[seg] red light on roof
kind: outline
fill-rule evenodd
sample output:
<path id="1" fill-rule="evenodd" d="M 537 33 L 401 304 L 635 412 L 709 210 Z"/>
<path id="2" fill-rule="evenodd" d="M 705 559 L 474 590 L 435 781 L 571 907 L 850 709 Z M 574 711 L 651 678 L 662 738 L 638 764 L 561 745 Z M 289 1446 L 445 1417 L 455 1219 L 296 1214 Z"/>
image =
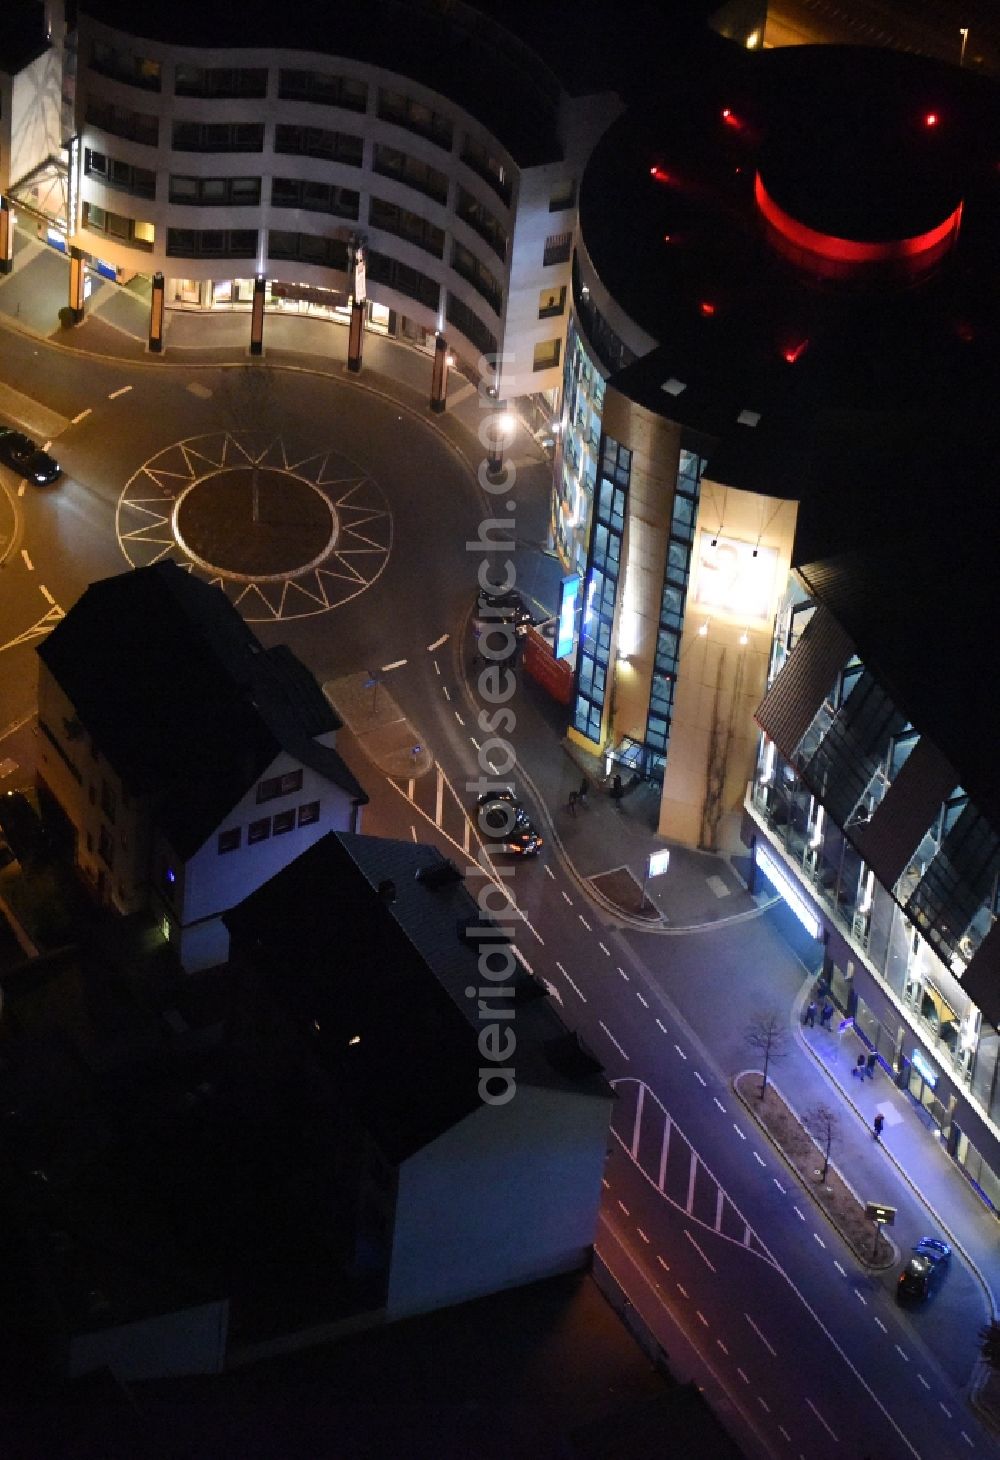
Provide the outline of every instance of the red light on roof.
<path id="1" fill-rule="evenodd" d="M 804 338 L 798 343 L 783 350 L 783 357 L 787 363 L 794 364 L 801 356 L 807 348 L 809 343 L 808 338 Z"/>
<path id="2" fill-rule="evenodd" d="M 741 125 L 739 118 L 734 114 L 730 108 L 726 107 L 721 110 L 721 117 L 724 123 L 729 126 L 738 129 Z"/>
<path id="3" fill-rule="evenodd" d="M 710 301 L 704 300 L 699 303 L 699 310 L 704 317 L 712 317 L 716 312 L 716 305 Z"/>
<path id="4" fill-rule="evenodd" d="M 670 176 L 668 172 L 657 164 L 650 168 L 650 176 L 657 181 L 665 183 L 670 182 Z"/>
<path id="5" fill-rule="evenodd" d="M 939 118 L 937 113 L 933 112 L 928 112 L 924 118 L 924 123 L 927 128 L 933 128 L 938 124 Z"/>
<path id="6" fill-rule="evenodd" d="M 665 233 L 663 237 L 663 242 L 667 243 L 671 242 L 671 233 Z"/>

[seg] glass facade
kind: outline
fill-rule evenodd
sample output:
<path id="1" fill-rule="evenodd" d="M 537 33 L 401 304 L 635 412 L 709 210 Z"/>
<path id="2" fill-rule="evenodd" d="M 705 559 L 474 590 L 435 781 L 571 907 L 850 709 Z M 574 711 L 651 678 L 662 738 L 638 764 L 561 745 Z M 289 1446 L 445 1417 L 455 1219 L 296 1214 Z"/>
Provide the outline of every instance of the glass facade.
<path id="1" fill-rule="evenodd" d="M 960 786 L 954 789 L 936 813 L 893 887 L 882 886 L 852 843 L 851 828 L 868 822 L 920 738 L 869 671 L 854 657 L 844 665 L 800 741 L 787 758 L 764 736 L 750 796 L 752 814 L 855 956 L 843 970 L 828 958 L 825 973 L 833 998 L 854 1017 L 858 1032 L 880 1055 L 929 1123 L 939 1128 L 950 1152 L 987 1200 L 1000 1212 L 1000 1178 L 962 1130 L 956 1097 L 945 1093 L 941 1077 L 964 1093 L 1000 1139 L 1000 1038 L 962 987 L 961 976 L 1000 911 L 1000 840 Z M 790 656 L 812 605 L 798 604 L 781 614 L 772 662 L 772 681 Z M 855 984 L 855 962 L 861 963 L 889 999 L 866 998 Z"/>
<path id="2" fill-rule="evenodd" d="M 568 328 L 563 384 L 563 407 L 560 438 L 561 443 L 555 467 L 550 528 L 551 544 L 566 567 L 582 575 L 586 566 L 592 506 L 597 482 L 597 465 L 606 382 L 587 352 L 573 319 Z"/>
<path id="3" fill-rule="evenodd" d="M 601 743 L 604 709 L 613 671 L 611 660 L 614 624 L 619 578 L 623 570 L 622 553 L 632 453 L 606 434 L 602 440 L 598 493 L 594 505 L 589 561 L 585 581 L 572 725 L 579 733 L 594 742 Z"/>

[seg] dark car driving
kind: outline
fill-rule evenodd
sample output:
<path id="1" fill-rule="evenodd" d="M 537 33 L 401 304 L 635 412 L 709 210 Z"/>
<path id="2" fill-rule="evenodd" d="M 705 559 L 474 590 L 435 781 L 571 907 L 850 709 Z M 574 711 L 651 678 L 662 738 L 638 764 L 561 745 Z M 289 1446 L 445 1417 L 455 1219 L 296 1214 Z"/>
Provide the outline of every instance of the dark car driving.
<path id="1" fill-rule="evenodd" d="M 897 1300 L 902 1303 L 923 1301 L 938 1287 L 948 1270 L 951 1258 L 951 1247 L 938 1238 L 924 1237 L 912 1250 L 913 1254 L 900 1274 L 897 1283 Z"/>
<path id="2" fill-rule="evenodd" d="M 536 856 L 544 843 L 524 809 L 510 788 L 484 793 L 478 800 L 478 827 L 483 834 L 493 839 L 494 848 L 518 856 L 527 857 Z"/>
<path id="3" fill-rule="evenodd" d="M 41 450 L 31 438 L 16 430 L 0 427 L 0 461 L 18 473 L 39 485 L 51 485 L 61 474 L 61 469 L 56 461 L 46 452 Z"/>
<path id="4" fill-rule="evenodd" d="M 472 624 L 474 632 L 482 632 L 493 623 L 512 623 L 518 638 L 523 637 L 529 627 L 537 621 L 526 605 L 520 593 L 513 589 L 503 593 L 478 592 L 475 597 L 472 610 Z"/>

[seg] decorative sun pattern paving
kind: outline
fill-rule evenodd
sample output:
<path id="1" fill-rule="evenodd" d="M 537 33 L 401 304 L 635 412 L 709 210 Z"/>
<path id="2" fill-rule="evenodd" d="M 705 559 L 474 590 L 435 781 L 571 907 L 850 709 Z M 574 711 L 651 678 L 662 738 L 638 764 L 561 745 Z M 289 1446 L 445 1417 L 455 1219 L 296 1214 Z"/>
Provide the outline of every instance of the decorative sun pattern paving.
<path id="1" fill-rule="evenodd" d="M 280 436 L 259 437 L 248 431 L 220 431 L 175 442 L 149 459 L 128 481 L 118 503 L 116 530 L 121 549 L 132 567 L 147 566 L 168 555 L 225 591 L 247 620 L 254 622 L 297 618 L 325 612 L 354 598 L 377 580 L 387 563 L 392 544 L 392 516 L 379 485 L 346 456 L 331 450 L 299 457 Z"/>

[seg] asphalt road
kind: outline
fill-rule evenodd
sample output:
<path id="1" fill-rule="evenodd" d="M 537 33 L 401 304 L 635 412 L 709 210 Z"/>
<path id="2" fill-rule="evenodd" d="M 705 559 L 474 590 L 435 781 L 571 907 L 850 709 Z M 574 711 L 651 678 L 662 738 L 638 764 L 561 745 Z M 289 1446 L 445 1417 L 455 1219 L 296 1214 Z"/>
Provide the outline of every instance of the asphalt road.
<path id="1" fill-rule="evenodd" d="M 684 1361 L 729 1416 L 749 1455 L 935 1460 L 995 1452 L 962 1396 L 982 1312 L 976 1284 L 959 1260 L 933 1307 L 911 1318 L 896 1311 L 891 1276 L 871 1278 L 825 1222 L 732 1094 L 731 1075 L 753 1061 L 738 1032 L 761 1002 L 786 1008 L 804 975 L 773 917 L 755 917 L 681 938 L 623 929 L 598 910 L 550 843 L 541 859 L 518 867 L 512 886 L 523 921 L 517 944 L 524 963 L 547 982 L 566 1020 L 599 1055 L 620 1092 L 599 1246 L 667 1353 Z M 487 509 L 470 473 L 436 431 L 358 382 L 272 371 L 263 424 L 287 466 L 325 483 L 318 459 L 334 461 L 344 490 L 372 490 L 373 515 L 335 565 L 289 599 L 226 582 L 265 643 L 289 642 L 322 681 L 363 668 L 378 670 L 436 758 L 437 768 L 413 785 L 381 778 L 344 735 L 341 748 L 372 795 L 366 830 L 435 842 L 460 860 L 477 850 L 465 816 L 483 738 L 468 681 L 467 621 L 478 559 L 465 548 Z M 67 419 L 54 447 L 68 474 L 55 489 L 23 491 L 8 473 L 3 482 L 9 526 L 0 578 L 0 730 L 32 709 L 35 642 L 93 579 L 172 550 L 168 524 L 178 496 L 218 466 L 218 442 L 238 439 L 247 425 L 221 370 L 108 366 L 28 343 L 5 332 L 0 381 Z M 879 1195 L 897 1205 L 902 1239 L 928 1229 L 928 1217 L 886 1164 Z M 544 472 L 525 471 L 519 488 L 530 540 L 546 510 Z M 531 691 L 520 690 L 513 747 L 551 730 Z M 371 581 L 336 607 L 327 607 L 326 591 L 367 574 Z M 532 790 L 516 769 L 512 777 L 532 803 Z M 391 522 L 390 546 L 377 531 Z M 234 521 L 234 540 L 249 527 Z"/>

